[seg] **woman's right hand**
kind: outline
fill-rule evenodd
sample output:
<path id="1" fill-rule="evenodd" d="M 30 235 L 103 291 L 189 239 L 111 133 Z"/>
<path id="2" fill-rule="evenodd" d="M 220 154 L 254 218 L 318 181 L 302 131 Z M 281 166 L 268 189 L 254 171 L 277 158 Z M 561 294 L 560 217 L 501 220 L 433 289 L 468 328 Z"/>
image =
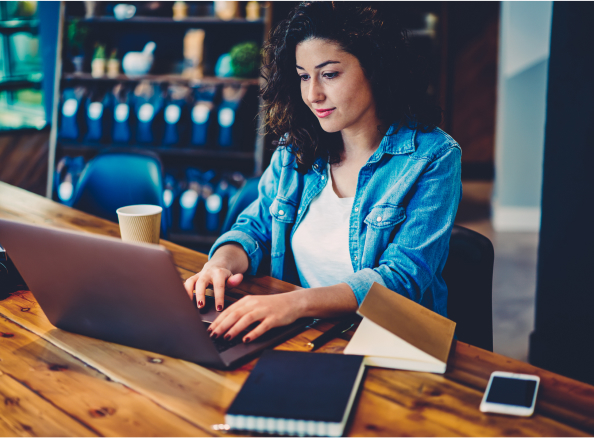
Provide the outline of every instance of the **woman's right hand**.
<path id="1" fill-rule="evenodd" d="M 236 287 L 242 282 L 243 278 L 242 272 L 246 272 L 249 262 L 246 254 L 241 246 L 234 244 L 230 244 L 220 247 L 213 256 L 203 267 L 201 271 L 187 279 L 184 284 L 187 293 L 192 298 L 195 290 L 196 296 L 196 300 L 198 308 L 204 307 L 205 303 L 205 293 L 208 286 L 212 284 L 214 292 L 216 310 L 221 312 L 224 308 L 224 303 L 225 287 L 231 288 Z"/>

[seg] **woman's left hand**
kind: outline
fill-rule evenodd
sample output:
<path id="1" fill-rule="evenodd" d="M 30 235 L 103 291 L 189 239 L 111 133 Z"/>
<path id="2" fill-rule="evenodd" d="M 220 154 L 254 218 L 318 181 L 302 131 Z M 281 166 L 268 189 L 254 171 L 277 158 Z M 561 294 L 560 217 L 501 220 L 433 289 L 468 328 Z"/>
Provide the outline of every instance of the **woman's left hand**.
<path id="1" fill-rule="evenodd" d="M 227 340 L 233 339 L 252 324 L 256 322 L 261 323 L 242 338 L 245 343 L 253 341 L 271 328 L 290 324 L 303 315 L 301 291 L 296 291 L 274 295 L 249 295 L 244 297 L 224 310 L 209 327 L 211 337 L 215 338 L 223 336 Z"/>

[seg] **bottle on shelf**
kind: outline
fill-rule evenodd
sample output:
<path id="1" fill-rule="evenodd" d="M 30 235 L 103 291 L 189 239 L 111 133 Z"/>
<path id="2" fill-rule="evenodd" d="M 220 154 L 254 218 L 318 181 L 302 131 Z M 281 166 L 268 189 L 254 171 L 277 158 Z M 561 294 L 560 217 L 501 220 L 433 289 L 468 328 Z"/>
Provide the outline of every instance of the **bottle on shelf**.
<path id="1" fill-rule="evenodd" d="M 187 146 L 189 142 L 190 120 L 189 107 L 190 103 L 191 91 L 189 87 L 182 85 L 170 85 L 168 89 L 167 96 L 164 105 L 163 119 L 164 133 L 162 143 L 163 146 L 178 146 L 183 147 Z"/>
<path id="2" fill-rule="evenodd" d="M 60 137 L 71 140 L 78 140 L 81 138 L 83 130 L 82 129 L 85 117 L 84 113 L 84 109 L 82 104 L 86 91 L 83 87 L 78 87 L 74 88 L 69 88 L 65 89 L 62 95 L 62 99 L 60 115 Z"/>
<path id="3" fill-rule="evenodd" d="M 55 184 L 55 192 L 60 202 L 68 206 L 72 206 L 74 199 L 76 187 L 81 174 L 85 166 L 85 162 L 83 156 L 74 156 L 76 157 L 65 156 L 57 164 L 54 178 Z"/>
<path id="4" fill-rule="evenodd" d="M 159 88 L 149 81 L 141 81 L 136 87 L 132 98 L 136 122 L 136 128 L 135 143 L 141 145 L 159 145 L 161 140 L 163 130 L 162 115 L 164 108 L 164 100 Z"/>
<path id="5" fill-rule="evenodd" d="M 237 116 L 244 97 L 247 91 L 247 86 L 224 85 L 222 92 L 222 101 L 218 108 L 218 119 L 219 129 L 218 144 L 222 147 L 233 147 L 238 145 L 238 143 L 243 122 L 242 118 Z"/>
<path id="6" fill-rule="evenodd" d="M 191 139 L 191 143 L 193 146 L 202 147 L 206 146 L 209 140 L 209 133 L 214 107 L 214 103 L 216 92 L 216 87 L 211 86 L 197 88 L 195 92 L 194 103 L 191 110 L 192 134 Z"/>
<path id="7" fill-rule="evenodd" d="M 112 141 L 118 143 L 129 144 L 132 140 L 132 131 L 134 123 L 134 113 L 130 109 L 130 91 L 124 84 L 117 84 L 113 90 L 113 120 Z"/>
<path id="8" fill-rule="evenodd" d="M 93 90 L 87 97 L 85 101 L 85 108 L 86 134 L 83 141 L 92 143 L 105 142 L 109 141 L 109 129 L 112 116 L 109 94 L 99 90 Z"/>

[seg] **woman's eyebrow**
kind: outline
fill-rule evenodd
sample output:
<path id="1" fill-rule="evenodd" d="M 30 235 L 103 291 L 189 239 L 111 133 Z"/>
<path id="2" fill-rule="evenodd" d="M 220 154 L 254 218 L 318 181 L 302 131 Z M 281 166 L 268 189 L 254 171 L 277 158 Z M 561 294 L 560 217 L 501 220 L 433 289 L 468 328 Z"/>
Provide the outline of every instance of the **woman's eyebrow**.
<path id="1" fill-rule="evenodd" d="M 330 64 L 338 64 L 341 62 L 337 61 L 333 61 L 329 60 L 330 61 L 326 61 L 316 66 L 315 65 L 315 69 L 318 69 Z M 298 65 L 296 65 L 297 70 L 298 69 L 305 70 L 304 68 Z"/>

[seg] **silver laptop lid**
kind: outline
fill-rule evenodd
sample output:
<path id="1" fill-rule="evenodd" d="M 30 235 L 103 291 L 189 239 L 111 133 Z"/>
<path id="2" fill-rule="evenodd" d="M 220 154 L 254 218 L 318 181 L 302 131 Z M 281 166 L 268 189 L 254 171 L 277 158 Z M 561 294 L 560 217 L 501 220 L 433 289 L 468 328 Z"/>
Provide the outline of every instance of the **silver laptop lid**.
<path id="1" fill-rule="evenodd" d="M 27 224 L 0 219 L 0 240 L 51 323 L 61 329 L 214 367 L 226 367 L 209 337 L 198 311 L 191 303 L 168 251 L 159 245 L 127 243 L 115 238 Z"/>

